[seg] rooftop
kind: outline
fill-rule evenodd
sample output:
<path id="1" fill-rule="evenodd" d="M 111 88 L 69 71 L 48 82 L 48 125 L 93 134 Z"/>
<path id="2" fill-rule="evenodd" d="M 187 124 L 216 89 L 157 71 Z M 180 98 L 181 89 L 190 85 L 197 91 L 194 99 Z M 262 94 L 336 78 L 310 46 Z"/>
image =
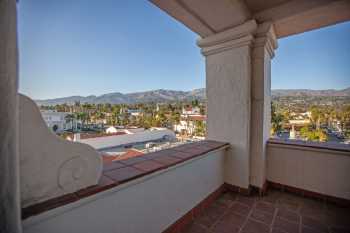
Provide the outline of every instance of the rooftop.
<path id="1" fill-rule="evenodd" d="M 127 149 L 126 152 L 120 155 L 110 155 L 102 154 L 103 160 L 105 164 L 115 161 L 120 160 L 124 160 L 132 158 L 137 157 L 144 155 L 144 153 L 138 150 L 134 149 Z"/>

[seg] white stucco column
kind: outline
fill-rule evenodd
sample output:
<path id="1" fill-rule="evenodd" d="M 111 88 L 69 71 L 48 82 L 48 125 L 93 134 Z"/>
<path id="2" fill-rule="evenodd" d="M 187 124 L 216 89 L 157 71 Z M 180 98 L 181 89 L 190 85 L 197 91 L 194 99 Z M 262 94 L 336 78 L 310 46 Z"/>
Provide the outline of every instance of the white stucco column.
<path id="1" fill-rule="evenodd" d="M 19 194 L 19 170 L 18 147 L 18 98 L 17 94 L 18 84 L 18 68 L 17 43 L 16 0 L 0 0 L 0 232 L 7 232 L 16 233 L 21 232 L 20 201 Z"/>
<path id="2" fill-rule="evenodd" d="M 254 40 L 254 33 L 257 28 L 256 21 L 252 20 L 241 25 L 223 32 L 198 40 L 197 43 L 206 59 L 206 77 L 207 111 L 208 116 L 207 121 L 207 138 L 210 139 L 228 142 L 233 146 L 227 153 L 225 160 L 225 182 L 229 184 L 243 188 L 248 188 L 250 183 L 250 153 L 251 99 L 251 77 L 252 65 L 251 50 Z"/>
<path id="3" fill-rule="evenodd" d="M 252 99 L 251 106 L 251 158 L 250 163 L 251 167 L 250 178 L 250 184 L 261 189 L 265 188 L 266 174 L 266 144 L 270 136 L 271 116 L 271 60 L 274 55 L 274 51 L 277 47 L 277 41 L 272 24 L 267 22 L 258 26 L 258 28 L 255 34 L 255 39 L 253 44 L 252 55 L 252 90 L 251 94 Z"/>
<path id="4" fill-rule="evenodd" d="M 277 41 L 271 22 L 258 25 L 252 20 L 241 25 L 223 32 L 198 40 L 198 45 L 206 59 L 206 87 L 208 103 L 207 138 L 215 140 L 230 142 L 232 148 L 227 154 L 225 162 L 225 182 L 232 185 L 247 189 L 252 185 L 259 188 L 263 188 L 266 180 L 266 143 L 269 137 L 270 130 L 271 72 L 271 59 L 274 55 L 274 51 L 277 47 Z"/>

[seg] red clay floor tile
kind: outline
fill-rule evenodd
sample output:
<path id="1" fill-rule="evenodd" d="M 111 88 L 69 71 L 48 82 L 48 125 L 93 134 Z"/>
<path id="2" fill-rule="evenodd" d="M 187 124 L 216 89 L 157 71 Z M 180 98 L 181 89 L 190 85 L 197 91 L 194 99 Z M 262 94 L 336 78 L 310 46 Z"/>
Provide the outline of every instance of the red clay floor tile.
<path id="1" fill-rule="evenodd" d="M 249 207 L 238 202 L 234 202 L 230 209 L 230 211 L 231 211 L 240 215 L 244 216 L 244 217 L 248 216 L 249 213 L 251 209 L 251 207 Z"/>
<path id="2" fill-rule="evenodd" d="M 170 165 L 175 164 L 181 161 L 182 161 L 182 159 L 170 156 L 164 155 L 162 156 L 161 156 L 153 158 L 153 160 L 160 163 L 164 165 Z"/>
<path id="3" fill-rule="evenodd" d="M 127 165 L 119 162 L 111 162 L 103 165 L 103 170 L 104 172 L 116 169 L 123 167 L 124 167 Z"/>
<path id="4" fill-rule="evenodd" d="M 216 202 L 217 204 L 222 205 L 226 207 L 232 207 L 233 204 L 237 197 L 235 196 L 237 195 L 231 192 L 227 192 L 223 194 L 216 200 Z"/>
<path id="5" fill-rule="evenodd" d="M 298 213 L 284 209 L 279 209 L 277 213 L 277 216 L 292 222 L 299 223 L 300 221 L 300 217 Z"/>
<path id="6" fill-rule="evenodd" d="M 319 231 L 313 228 L 305 227 L 307 226 L 302 226 L 302 228 L 301 232 L 304 233 L 328 233 L 328 229 L 327 231 Z"/>
<path id="7" fill-rule="evenodd" d="M 244 222 L 245 218 L 242 217 L 242 216 L 234 214 L 235 213 L 228 213 L 213 226 L 211 230 L 212 233 L 234 233 L 239 232 L 241 226 Z M 233 216 L 228 216 L 231 215 L 236 215 L 236 219 L 235 220 Z"/>
<path id="8" fill-rule="evenodd" d="M 286 233 L 286 232 L 278 228 L 272 228 L 272 229 L 271 233 Z"/>
<path id="9" fill-rule="evenodd" d="M 326 224 L 325 224 L 321 221 L 313 218 L 307 217 L 303 216 L 305 217 L 302 217 L 302 222 L 303 226 L 305 226 L 311 228 L 320 232 L 328 232 L 328 228 Z"/>
<path id="10" fill-rule="evenodd" d="M 181 233 L 209 233 L 209 229 L 203 226 L 196 223 L 193 223 L 191 224 L 183 230 L 182 229 Z"/>
<path id="11" fill-rule="evenodd" d="M 126 165 L 131 165 L 147 160 L 147 158 L 143 156 L 137 156 L 139 157 L 135 157 L 128 159 L 124 160 L 120 160 L 119 162 Z"/>
<path id="12" fill-rule="evenodd" d="M 244 233 L 269 233 L 270 231 L 270 230 L 269 226 L 260 222 L 259 222 L 249 219 L 243 227 L 241 232 Z"/>
<path id="13" fill-rule="evenodd" d="M 140 170 L 147 172 L 156 170 L 160 168 L 164 167 L 164 165 L 151 160 L 145 160 L 147 161 L 143 161 L 139 163 L 133 164 L 132 166 Z"/>
<path id="14" fill-rule="evenodd" d="M 258 202 L 257 203 L 255 207 L 257 210 L 265 212 L 270 214 L 274 214 L 275 210 L 276 210 L 275 206 L 271 203 L 265 202 L 260 202 L 262 201 Z"/>
<path id="15" fill-rule="evenodd" d="M 158 151 L 146 154 L 142 156 L 143 158 L 148 159 L 152 159 L 164 156 L 168 156 L 170 154 L 175 152 L 169 149 L 165 149 L 165 150 Z"/>
<path id="16" fill-rule="evenodd" d="M 105 175 L 117 182 L 124 182 L 136 177 L 142 174 L 143 172 L 135 168 L 131 167 L 124 167 L 122 168 L 121 168 L 105 172 Z"/>
<path id="17" fill-rule="evenodd" d="M 301 206 L 301 203 L 299 203 L 296 201 L 292 199 L 283 198 L 279 200 L 278 201 L 277 203 L 280 208 L 283 208 L 288 210 L 293 211 L 295 212 L 299 210 Z"/>
<path id="18" fill-rule="evenodd" d="M 288 233 L 298 233 L 299 231 L 299 224 L 282 219 L 283 218 L 276 217 L 274 223 L 273 227 L 284 231 Z"/>
<path id="19" fill-rule="evenodd" d="M 176 152 L 169 154 L 169 156 L 173 156 L 181 159 L 188 159 L 196 156 L 196 154 L 189 153 L 180 151 L 176 151 Z"/>
<path id="20" fill-rule="evenodd" d="M 196 222 L 200 224 L 209 228 L 210 227 L 225 213 L 226 208 L 216 204 L 212 204 L 209 208 L 204 211 L 195 221 Z"/>
<path id="21" fill-rule="evenodd" d="M 247 206 L 252 207 L 254 204 L 256 200 L 256 198 L 252 196 L 245 196 L 241 195 L 239 196 L 238 196 L 237 200 L 238 202 Z"/>
<path id="22" fill-rule="evenodd" d="M 263 212 L 255 209 L 250 216 L 250 218 L 255 219 L 253 220 L 257 220 L 264 223 L 268 225 L 272 225 L 273 215 L 266 212 Z"/>

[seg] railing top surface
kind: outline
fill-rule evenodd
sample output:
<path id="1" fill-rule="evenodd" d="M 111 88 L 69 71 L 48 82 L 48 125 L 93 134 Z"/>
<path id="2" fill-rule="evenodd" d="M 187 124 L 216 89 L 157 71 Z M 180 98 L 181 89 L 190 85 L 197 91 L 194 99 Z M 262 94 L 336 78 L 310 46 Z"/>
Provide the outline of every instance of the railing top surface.
<path id="1" fill-rule="evenodd" d="M 343 152 L 348 152 L 350 156 L 350 145 L 337 143 L 323 142 L 314 142 L 298 140 L 283 139 L 271 138 L 268 140 L 268 144 L 273 145 L 282 145 L 295 146 L 308 148 L 319 149 L 329 150 Z"/>

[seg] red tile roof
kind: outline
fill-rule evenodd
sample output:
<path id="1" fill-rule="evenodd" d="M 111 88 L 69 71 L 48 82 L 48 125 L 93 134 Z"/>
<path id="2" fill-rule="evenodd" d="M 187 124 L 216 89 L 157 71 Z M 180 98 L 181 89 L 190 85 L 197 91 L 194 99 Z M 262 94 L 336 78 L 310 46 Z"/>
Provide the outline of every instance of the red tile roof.
<path id="1" fill-rule="evenodd" d="M 106 164 L 110 163 L 117 158 L 117 156 L 111 155 L 102 155 L 103 163 Z"/>
<path id="2" fill-rule="evenodd" d="M 201 121 L 205 121 L 206 120 L 206 116 L 204 115 L 198 115 L 196 116 L 189 116 L 189 119 L 194 120 Z"/>
<path id="3" fill-rule="evenodd" d="M 136 157 L 143 155 L 144 155 L 144 153 L 138 150 L 134 149 L 129 149 L 126 151 L 127 152 L 119 156 L 114 160 L 122 160 L 131 158 Z"/>
<path id="4" fill-rule="evenodd" d="M 110 163 L 114 161 L 125 160 L 127 159 L 136 157 L 144 155 L 144 153 L 138 150 L 134 149 L 128 149 L 124 154 L 118 155 L 110 155 L 102 154 L 102 156 L 104 164 L 106 164 Z"/>

